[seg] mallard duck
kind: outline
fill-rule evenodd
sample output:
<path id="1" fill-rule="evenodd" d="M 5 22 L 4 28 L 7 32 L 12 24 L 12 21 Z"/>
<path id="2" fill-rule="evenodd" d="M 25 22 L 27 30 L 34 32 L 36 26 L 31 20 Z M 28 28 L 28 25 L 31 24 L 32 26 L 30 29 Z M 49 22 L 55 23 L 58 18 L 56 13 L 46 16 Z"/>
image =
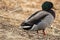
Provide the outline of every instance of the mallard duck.
<path id="1" fill-rule="evenodd" d="M 38 30 L 43 30 L 43 33 L 45 36 L 46 32 L 45 34 L 45 30 L 48 26 L 49 28 L 53 22 L 55 18 L 55 13 L 52 9 L 53 7 L 53 3 L 48 1 L 47 1 L 43 3 L 42 6 L 42 10 L 40 12 L 40 10 L 31 15 L 28 19 L 21 23 L 21 27 L 25 30 L 37 31 L 38 34 Z"/>

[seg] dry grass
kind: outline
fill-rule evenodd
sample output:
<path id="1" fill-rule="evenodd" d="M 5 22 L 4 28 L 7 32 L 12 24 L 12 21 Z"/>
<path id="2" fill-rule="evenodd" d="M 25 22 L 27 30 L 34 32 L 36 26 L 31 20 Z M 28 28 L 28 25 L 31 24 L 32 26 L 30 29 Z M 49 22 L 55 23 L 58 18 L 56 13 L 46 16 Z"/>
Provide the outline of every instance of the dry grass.
<path id="1" fill-rule="evenodd" d="M 40 30 L 39 33 L 39 37 L 41 38 L 38 39 L 38 36 L 35 30 L 34 32 L 32 31 L 33 32 L 29 31 L 27 32 L 31 35 L 29 37 L 26 32 L 26 31 L 23 30 L 19 28 L 20 25 L 22 21 L 23 21 L 29 17 L 30 15 L 39 10 L 41 10 L 41 4 L 45 1 L 43 0 L 39 1 L 41 0 L 0 0 L 0 40 L 56 40 L 60 40 L 60 8 L 59 10 L 60 6 L 60 0 L 47 0 L 53 2 L 54 6 L 56 9 L 57 10 L 53 9 L 54 10 L 56 14 L 56 18 L 53 24 L 52 25 L 52 29 L 48 28 L 46 30 L 47 35 L 44 36 Z"/>

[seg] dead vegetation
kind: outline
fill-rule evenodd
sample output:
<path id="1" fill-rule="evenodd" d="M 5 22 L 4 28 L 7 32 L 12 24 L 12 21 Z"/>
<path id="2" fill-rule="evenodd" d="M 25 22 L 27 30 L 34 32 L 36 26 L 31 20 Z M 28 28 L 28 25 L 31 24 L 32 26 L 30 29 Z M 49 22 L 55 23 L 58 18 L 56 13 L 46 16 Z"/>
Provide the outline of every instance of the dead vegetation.
<path id="1" fill-rule="evenodd" d="M 22 21 L 23 21 L 28 18 L 32 14 L 35 12 L 39 10 L 41 10 L 41 4 L 44 2 L 44 0 L 42 0 L 40 1 L 40 0 L 0 0 L 0 40 L 60 40 L 60 9 L 59 8 L 60 8 L 60 0 L 47 0 L 53 2 L 55 9 L 53 9 L 55 12 L 56 13 L 56 18 L 53 24 L 52 24 L 53 29 L 48 28 L 46 30 L 47 35 L 46 36 L 43 36 L 41 31 L 39 31 L 39 36 L 41 37 L 38 39 L 38 36 L 35 31 L 33 32 L 30 31 L 28 32 L 31 36 L 30 37 L 27 35 L 26 31 L 24 31 L 20 28 L 19 27 Z M 46 0 L 45 1 L 46 1 Z"/>

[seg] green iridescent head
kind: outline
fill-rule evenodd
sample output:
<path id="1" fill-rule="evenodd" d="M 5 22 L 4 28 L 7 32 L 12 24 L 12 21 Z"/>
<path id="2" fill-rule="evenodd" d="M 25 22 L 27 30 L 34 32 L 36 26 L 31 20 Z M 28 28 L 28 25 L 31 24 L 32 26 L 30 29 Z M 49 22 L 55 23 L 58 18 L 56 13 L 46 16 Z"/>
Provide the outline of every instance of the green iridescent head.
<path id="1" fill-rule="evenodd" d="M 42 4 L 42 9 L 45 10 L 51 10 L 49 9 L 53 8 L 53 4 L 54 3 L 50 2 L 47 1 Z"/>

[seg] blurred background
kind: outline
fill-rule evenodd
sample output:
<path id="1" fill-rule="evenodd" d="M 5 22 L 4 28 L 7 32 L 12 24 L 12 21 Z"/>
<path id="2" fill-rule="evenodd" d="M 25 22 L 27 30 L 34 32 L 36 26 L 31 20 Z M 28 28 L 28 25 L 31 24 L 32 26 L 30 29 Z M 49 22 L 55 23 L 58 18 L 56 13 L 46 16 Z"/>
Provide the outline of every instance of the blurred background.
<path id="1" fill-rule="evenodd" d="M 51 27 L 52 27 L 52 29 L 48 28 L 46 29 L 46 33 L 49 34 L 44 37 L 41 33 L 41 31 L 39 31 L 40 34 L 40 40 L 56 40 L 60 40 L 60 0 L 0 0 L 0 40 L 35 40 L 39 40 L 39 39 L 37 39 L 37 37 L 36 32 L 30 32 L 28 33 L 32 36 L 29 38 L 26 32 L 21 30 L 22 29 L 19 29 L 20 24 L 25 20 L 31 15 L 37 11 L 42 9 L 41 8 L 42 3 L 46 2 L 44 1 L 49 1 L 53 3 L 54 7 L 54 9 L 52 10 L 54 10 L 56 14 L 56 18 L 55 18 L 54 22 Z M 32 39 L 32 37 L 33 37 L 33 38 Z M 51 37 L 52 37 L 52 38 L 51 39 Z"/>

